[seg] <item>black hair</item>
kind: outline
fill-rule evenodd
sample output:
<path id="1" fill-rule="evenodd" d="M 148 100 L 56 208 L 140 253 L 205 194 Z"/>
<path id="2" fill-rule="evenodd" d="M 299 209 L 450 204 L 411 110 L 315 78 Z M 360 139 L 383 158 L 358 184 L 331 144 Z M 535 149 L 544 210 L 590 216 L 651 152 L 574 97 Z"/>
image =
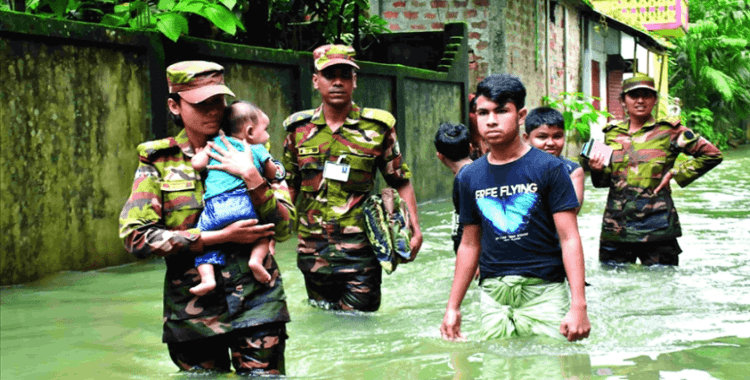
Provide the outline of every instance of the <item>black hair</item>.
<path id="1" fill-rule="evenodd" d="M 249 121 L 250 121 L 252 125 L 258 125 L 258 115 L 260 110 L 257 106 L 250 102 L 240 100 L 236 100 L 229 104 L 225 110 L 221 124 L 221 128 L 227 136 L 235 136 L 240 133 L 243 126 Z M 248 112 L 243 112 L 237 109 L 239 105 L 246 105 L 250 108 Z"/>
<path id="2" fill-rule="evenodd" d="M 472 113 L 476 112 L 476 106 L 477 98 L 476 94 L 474 94 L 475 96 L 471 98 L 470 102 L 469 103 L 469 109 Z"/>
<path id="3" fill-rule="evenodd" d="M 509 74 L 492 74 L 481 81 L 477 86 L 476 97 L 482 96 L 494 102 L 501 107 L 510 102 L 514 103 L 517 110 L 522 109 L 525 105 L 526 90 L 520 79 L 516 76 Z"/>
<path id="4" fill-rule="evenodd" d="M 526 117 L 525 122 L 525 132 L 529 134 L 541 125 L 547 125 L 551 127 L 558 127 L 565 130 L 565 122 L 562 114 L 558 110 L 548 107 L 539 107 L 530 111 Z"/>
<path id="5" fill-rule="evenodd" d="M 468 128 L 462 124 L 442 123 L 435 136 L 434 142 L 437 152 L 443 155 L 450 160 L 455 162 L 469 157 L 470 151 L 470 136 Z"/>

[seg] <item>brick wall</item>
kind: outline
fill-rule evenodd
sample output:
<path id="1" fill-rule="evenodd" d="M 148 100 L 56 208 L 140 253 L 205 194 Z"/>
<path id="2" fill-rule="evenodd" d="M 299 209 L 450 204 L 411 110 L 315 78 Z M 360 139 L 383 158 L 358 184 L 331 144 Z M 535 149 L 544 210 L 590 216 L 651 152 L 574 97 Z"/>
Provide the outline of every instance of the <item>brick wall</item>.
<path id="1" fill-rule="evenodd" d="M 610 70 L 607 74 L 607 110 L 613 115 L 613 119 L 617 119 L 621 120 L 625 119 L 625 114 L 620 102 L 620 93 L 622 89 L 623 72 L 618 70 Z"/>
<path id="2" fill-rule="evenodd" d="M 491 57 L 488 47 L 490 46 L 487 20 L 490 0 L 478 0 L 456 1 L 451 0 L 433 1 L 403 0 L 399 1 L 386 1 L 382 2 L 379 10 L 382 17 L 389 23 L 388 28 L 392 31 L 397 32 L 442 30 L 446 22 L 465 21 L 469 26 L 469 48 L 474 54 L 469 56 L 470 68 L 469 78 L 471 92 L 476 88 L 476 84 L 488 74 L 488 62 Z"/>

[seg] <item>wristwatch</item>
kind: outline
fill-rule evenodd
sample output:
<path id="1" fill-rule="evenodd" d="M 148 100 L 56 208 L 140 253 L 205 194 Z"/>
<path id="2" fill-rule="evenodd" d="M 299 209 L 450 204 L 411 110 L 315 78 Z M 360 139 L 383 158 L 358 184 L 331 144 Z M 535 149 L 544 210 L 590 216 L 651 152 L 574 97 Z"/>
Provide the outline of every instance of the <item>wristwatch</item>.
<path id="1" fill-rule="evenodd" d="M 278 182 L 279 182 L 285 179 L 286 175 L 286 171 L 284 167 L 279 160 L 275 159 L 272 160 L 275 164 L 277 168 L 273 181 Z"/>

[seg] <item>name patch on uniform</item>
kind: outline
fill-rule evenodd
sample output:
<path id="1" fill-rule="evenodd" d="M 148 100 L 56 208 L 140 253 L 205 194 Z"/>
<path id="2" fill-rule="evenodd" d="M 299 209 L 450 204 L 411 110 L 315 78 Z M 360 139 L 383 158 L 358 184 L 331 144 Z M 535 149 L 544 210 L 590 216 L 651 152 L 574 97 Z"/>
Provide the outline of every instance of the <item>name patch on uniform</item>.
<path id="1" fill-rule="evenodd" d="M 300 147 L 298 150 L 298 155 L 302 155 L 317 154 L 319 153 L 319 147 Z"/>
<path id="2" fill-rule="evenodd" d="M 191 180 L 180 180 L 176 181 L 161 182 L 161 191 L 177 191 L 190 190 L 195 189 L 195 181 Z"/>

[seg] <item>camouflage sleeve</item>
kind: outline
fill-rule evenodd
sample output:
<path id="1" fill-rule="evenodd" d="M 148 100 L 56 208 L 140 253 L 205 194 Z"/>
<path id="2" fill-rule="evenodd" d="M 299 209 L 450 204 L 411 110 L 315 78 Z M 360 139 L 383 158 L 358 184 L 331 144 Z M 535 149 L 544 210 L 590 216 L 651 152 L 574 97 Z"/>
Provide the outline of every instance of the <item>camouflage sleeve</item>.
<path id="1" fill-rule="evenodd" d="M 294 132 L 292 132 L 287 134 L 283 144 L 283 149 L 282 164 L 286 171 L 286 181 L 291 189 L 298 191 L 300 187 L 300 178 L 299 167 L 297 157 L 296 145 L 294 139 Z"/>
<path id="2" fill-rule="evenodd" d="M 403 157 L 400 150 L 397 138 L 396 128 L 390 128 L 385 136 L 384 143 L 383 156 L 379 166 L 384 179 L 388 185 L 395 188 L 399 188 L 411 178 L 412 174 L 406 163 L 403 161 Z"/>
<path id="3" fill-rule="evenodd" d="M 723 158 L 721 151 L 704 138 L 696 135 L 690 129 L 684 128 L 672 142 L 672 148 L 693 157 L 693 158 L 685 161 L 670 170 L 674 179 L 681 187 L 685 187 L 722 162 Z"/>
<path id="4" fill-rule="evenodd" d="M 141 160 L 136 171 L 132 191 L 130 196 L 122 210 L 119 220 L 119 236 L 123 239 L 126 250 L 141 260 L 155 255 L 163 257 L 179 252 L 190 251 L 191 245 L 199 244 L 200 231 L 196 228 L 180 230 L 170 230 L 163 223 L 162 212 L 163 204 L 160 184 L 161 174 L 152 164 Z"/>
<path id="5" fill-rule="evenodd" d="M 286 241 L 292 236 L 296 219 L 296 210 L 294 205 L 291 201 L 289 190 L 285 181 L 277 183 L 270 184 L 265 180 L 261 185 L 253 189 L 248 190 L 252 202 L 256 207 L 260 219 L 268 223 L 274 223 L 274 239 L 279 242 Z"/>

